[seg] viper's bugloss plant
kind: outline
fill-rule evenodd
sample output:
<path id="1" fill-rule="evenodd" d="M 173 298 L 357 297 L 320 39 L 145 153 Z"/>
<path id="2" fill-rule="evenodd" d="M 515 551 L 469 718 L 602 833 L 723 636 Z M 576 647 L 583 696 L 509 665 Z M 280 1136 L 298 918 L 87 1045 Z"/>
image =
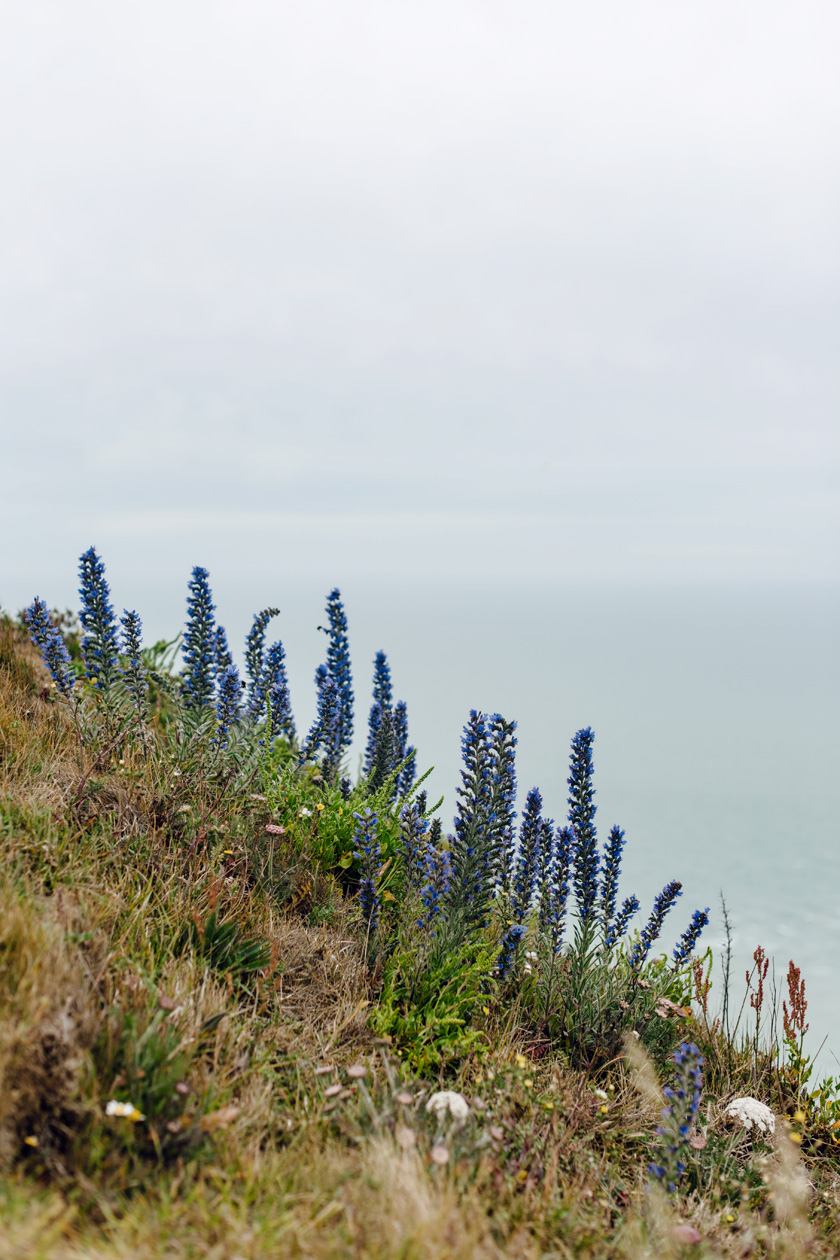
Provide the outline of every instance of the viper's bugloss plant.
<path id="1" fill-rule="evenodd" d="M 625 842 L 625 832 L 615 825 L 610 831 L 605 847 L 601 886 L 601 916 L 605 938 L 609 939 L 612 924 L 616 911 L 616 903 L 621 864 L 621 857 Z"/>
<path id="2" fill-rule="evenodd" d="M 28 628 L 31 640 L 40 650 L 45 664 L 59 693 L 69 699 L 75 683 L 75 677 L 70 664 L 70 656 L 62 635 L 53 623 L 45 602 L 37 597 L 25 611 L 24 618 Z"/>
<path id="3" fill-rule="evenodd" d="M 499 885 L 504 886 L 507 882 L 514 866 L 516 844 L 515 805 L 517 785 L 515 763 L 516 743 L 516 722 L 507 723 L 502 716 L 497 714 L 490 719 L 490 731 L 494 762 L 493 776 L 494 780 L 496 819 L 499 831 L 499 852 L 496 867 L 496 877 Z"/>
<path id="4" fill-rule="evenodd" d="M 673 1054 L 676 1073 L 674 1088 L 666 1087 L 664 1093 L 668 1105 L 662 1110 L 662 1124 L 657 1128 L 658 1144 L 648 1170 L 652 1180 L 662 1185 L 668 1193 L 674 1193 L 685 1170 L 691 1129 L 700 1109 L 703 1080 L 702 1074 L 703 1058 L 695 1044 L 683 1041 Z"/>
<path id="5" fill-rule="evenodd" d="M 424 854 L 430 824 L 424 816 L 424 803 L 418 799 L 403 806 L 400 816 L 399 849 L 402 865 L 404 884 L 407 894 L 419 887 L 424 867 Z"/>
<path id="6" fill-rule="evenodd" d="M 511 908 L 514 919 L 521 923 L 526 922 L 536 895 L 541 873 L 545 871 L 544 860 L 544 831 L 542 815 L 542 797 L 538 788 L 534 787 L 528 793 L 520 827 L 519 850 L 514 875 Z"/>
<path id="7" fill-rule="evenodd" d="M 396 765 L 395 757 L 396 741 L 392 711 L 388 708 L 384 708 L 377 733 L 376 744 L 368 785 L 368 790 L 371 795 L 378 792 L 392 773 Z"/>
<path id="8" fill-rule="evenodd" d="M 436 840 L 439 835 L 439 827 L 436 836 L 433 828 L 430 840 L 425 849 L 423 859 L 425 882 L 421 891 L 421 900 L 424 907 L 424 911 L 417 924 L 434 936 L 453 882 L 452 855 L 448 849 L 438 847 Z"/>
<path id="9" fill-rule="evenodd" d="M 395 795 L 406 795 L 410 790 L 415 777 L 416 749 L 408 744 L 408 730 L 407 707 L 405 701 L 399 701 L 394 709 L 395 765 L 403 767 L 395 784 Z"/>
<path id="10" fill-rule="evenodd" d="M 354 698 L 350 658 L 347 619 L 339 591 L 336 587 L 330 594 L 327 601 L 328 628 L 324 628 L 328 636 L 327 660 L 326 664 L 328 673 L 335 683 L 338 697 L 338 714 L 335 738 L 337 751 L 336 764 L 352 742 L 353 730 L 353 710 Z"/>
<path id="11" fill-rule="evenodd" d="M 605 938 L 606 948 L 612 948 L 625 933 L 633 916 L 637 913 L 640 907 L 639 900 L 634 894 L 625 899 L 616 917 L 611 924 Z"/>
<path id="12" fill-rule="evenodd" d="M 559 950 L 564 931 L 569 897 L 574 856 L 574 834 L 570 827 L 559 827 L 553 835 L 550 855 L 544 862 L 540 884 L 540 926 L 550 946 L 551 951 L 555 953 Z"/>
<path id="13" fill-rule="evenodd" d="M 262 685 L 266 695 L 270 712 L 269 734 L 272 741 L 280 732 L 293 744 L 296 738 L 296 730 L 291 708 L 288 683 L 285 664 L 285 652 L 281 641 L 276 641 L 268 650 L 265 656 Z"/>
<path id="14" fill-rule="evenodd" d="M 597 808 L 594 803 L 592 747 L 595 735 L 589 727 L 578 731 L 573 738 L 568 782 L 569 792 L 569 823 L 575 833 L 575 853 L 573 879 L 578 911 L 581 921 L 585 923 L 594 913 L 598 889 L 599 857 L 597 847 L 597 836 L 594 819 Z"/>
<path id="15" fill-rule="evenodd" d="M 142 658 L 142 622 L 137 612 L 125 610 L 121 620 L 123 632 L 123 655 L 125 659 L 121 670 L 125 686 L 141 718 L 145 718 L 147 711 L 147 680 L 145 667 Z"/>
<path id="16" fill-rule="evenodd" d="M 520 924 L 511 924 L 502 937 L 500 950 L 496 965 L 498 973 L 500 979 L 505 979 L 510 974 L 518 948 L 527 930 L 525 926 Z"/>
<path id="17" fill-rule="evenodd" d="M 215 629 L 213 653 L 215 674 L 217 678 L 234 662 L 228 643 L 225 627 L 219 624 Z"/>
<path id="18" fill-rule="evenodd" d="M 377 651 L 374 661 L 373 690 L 373 703 L 369 714 L 368 733 L 365 757 L 363 764 L 363 773 L 367 776 L 371 774 L 376 749 L 377 739 L 383 711 L 391 708 L 393 701 L 390 669 L 384 651 Z"/>
<path id="19" fill-rule="evenodd" d="M 245 664 L 248 681 L 247 694 L 249 718 L 254 721 L 258 721 L 265 711 L 267 689 L 263 675 L 264 667 L 264 650 L 266 631 L 269 621 L 281 611 L 277 608 L 271 607 L 261 611 L 254 615 L 252 627 L 246 639 Z"/>
<path id="20" fill-rule="evenodd" d="M 646 960 L 652 944 L 659 938 L 665 917 L 682 894 L 682 884 L 675 880 L 668 883 L 656 897 L 651 914 L 631 952 L 629 960 L 631 969 L 638 970 Z"/>
<path id="21" fill-rule="evenodd" d="M 381 851 L 377 831 L 378 815 L 367 807 L 362 813 L 355 813 L 354 856 L 360 865 L 361 873 L 359 889 L 359 900 L 362 913 L 369 935 L 373 934 L 377 927 L 381 906 L 381 901 L 377 888 L 377 877 L 381 856 Z"/>
<path id="22" fill-rule="evenodd" d="M 452 851 L 453 883 L 453 909 L 465 909 L 473 902 L 476 872 L 483 863 L 483 851 L 493 840 L 489 823 L 492 788 L 492 758 L 485 718 L 479 711 L 472 710 L 462 736 L 461 747 L 463 764 L 454 825 L 455 833 Z"/>
<path id="23" fill-rule="evenodd" d="M 514 820 L 513 801 L 515 789 L 515 722 L 508 722 L 498 714 L 487 719 L 474 709 L 464 729 L 462 744 L 463 764 L 451 851 L 453 875 L 448 900 L 449 916 L 458 936 L 484 925 L 504 874 L 505 856 L 511 849 Z"/>
<path id="24" fill-rule="evenodd" d="M 322 770 L 328 779 L 334 778 L 338 770 L 341 754 L 340 734 L 341 730 L 340 703 L 340 693 L 334 680 L 322 665 L 316 672 L 316 684 L 318 700 L 317 714 L 299 758 L 301 764 L 315 757 L 320 749 L 323 749 Z"/>
<path id="25" fill-rule="evenodd" d="M 675 964 L 678 968 L 688 962 L 695 948 L 698 939 L 703 929 L 709 922 L 709 906 L 704 910 L 695 910 L 688 928 L 674 947 L 673 954 Z"/>
<path id="26" fill-rule="evenodd" d="M 201 566 L 194 566 L 189 584 L 187 606 L 188 614 L 183 646 L 184 667 L 181 685 L 185 706 L 190 709 L 199 709 L 211 704 L 213 700 L 215 676 L 215 653 L 216 643 L 215 608 L 209 583 L 209 572 Z"/>
<path id="27" fill-rule="evenodd" d="M 218 694 L 216 706 L 218 723 L 216 741 L 221 748 L 226 746 L 231 726 L 237 721 L 239 716 L 242 688 L 239 673 L 235 665 L 231 664 L 222 673 L 218 679 Z"/>
<path id="28" fill-rule="evenodd" d="M 83 631 L 81 647 L 87 676 L 102 693 L 108 692 L 118 676 L 118 647 L 117 626 L 103 562 L 92 547 L 80 557 L 79 567 L 81 607 L 79 617 Z"/>

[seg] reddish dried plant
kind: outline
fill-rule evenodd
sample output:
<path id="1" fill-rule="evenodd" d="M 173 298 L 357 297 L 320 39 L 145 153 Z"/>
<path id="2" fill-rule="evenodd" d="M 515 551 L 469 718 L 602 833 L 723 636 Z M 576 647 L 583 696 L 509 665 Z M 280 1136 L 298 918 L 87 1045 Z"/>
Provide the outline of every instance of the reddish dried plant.
<path id="1" fill-rule="evenodd" d="M 764 982 L 766 978 L 769 966 L 769 961 L 763 948 L 759 944 L 754 953 L 754 965 L 753 972 L 747 971 L 746 976 L 747 984 L 750 990 L 750 1005 L 756 1012 L 756 1024 L 759 1025 L 764 998 Z M 755 976 L 756 988 L 752 991 L 752 982 Z"/>
<path id="2" fill-rule="evenodd" d="M 805 983 L 801 976 L 800 970 L 790 959 L 787 977 L 787 984 L 789 1001 L 783 1001 L 783 1021 L 785 1037 L 791 1047 L 801 1053 L 802 1040 L 809 1027 L 805 1022 L 807 1003 L 805 995 Z"/>

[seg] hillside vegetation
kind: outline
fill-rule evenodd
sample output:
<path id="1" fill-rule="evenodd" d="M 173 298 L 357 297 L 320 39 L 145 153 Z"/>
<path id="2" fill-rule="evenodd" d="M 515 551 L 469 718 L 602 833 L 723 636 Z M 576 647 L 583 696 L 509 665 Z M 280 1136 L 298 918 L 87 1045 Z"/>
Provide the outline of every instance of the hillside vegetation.
<path id="1" fill-rule="evenodd" d="M 23 617 L 0 622 L 0 1260 L 312 1257 L 441 1258 L 838 1256 L 839 1106 L 833 1081 L 812 1087 L 804 980 L 791 962 L 778 1013 L 760 948 L 742 998 L 712 1004 L 710 952 L 700 942 L 706 910 L 676 918 L 681 885 L 671 879 L 648 912 L 618 891 L 624 833 L 616 826 L 601 840 L 595 826 L 592 731 L 574 733 L 569 766 L 569 816 L 558 824 L 545 817 L 537 788 L 516 803 L 514 722 L 473 712 L 463 731 L 464 771 L 451 835 L 429 797 L 383 652 L 376 657 L 365 761 L 357 783 L 345 776 L 356 714 L 347 622 L 337 590 L 328 598 L 325 662 L 316 675 L 318 717 L 307 735 L 296 731 L 281 642 L 265 647 L 274 608 L 255 616 L 241 678 L 214 607 L 205 570 L 193 571 L 181 668 L 176 669 L 178 641 L 143 647 L 137 613 L 114 617 L 101 560 L 92 549 L 83 557 L 80 619 L 34 602 Z"/>

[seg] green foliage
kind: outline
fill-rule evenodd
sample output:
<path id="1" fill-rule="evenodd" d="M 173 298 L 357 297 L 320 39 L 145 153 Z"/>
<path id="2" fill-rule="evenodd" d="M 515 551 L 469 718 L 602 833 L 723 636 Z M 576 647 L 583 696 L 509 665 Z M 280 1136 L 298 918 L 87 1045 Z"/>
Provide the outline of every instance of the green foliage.
<path id="1" fill-rule="evenodd" d="M 99 1107 L 104 1113 L 110 1100 L 130 1103 L 144 1119 L 138 1123 L 128 1117 L 105 1115 L 99 1126 L 98 1142 L 105 1144 L 101 1159 L 111 1160 L 118 1151 L 139 1156 L 152 1154 L 169 1159 L 182 1155 L 201 1140 L 200 1129 L 185 1115 L 191 1091 L 188 1081 L 195 1045 L 182 1037 L 174 1013 L 160 1009 L 126 1010 L 115 1004 L 104 1020 L 92 1054 L 93 1064 L 99 1087 Z M 89 1142 L 98 1140 L 91 1134 Z"/>
<path id="2" fill-rule="evenodd" d="M 490 1048 L 483 1030 L 476 1026 L 496 990 L 493 975 L 496 948 L 474 935 L 455 950 L 436 950 L 421 940 L 396 950 L 386 962 L 382 992 L 371 1017 L 372 1026 L 382 1036 L 390 1036 L 395 1047 L 414 1071 L 421 1075 L 444 1076 L 470 1055 L 480 1059 Z"/>
<path id="3" fill-rule="evenodd" d="M 214 908 L 204 919 L 195 912 L 192 922 L 184 928 L 178 942 L 179 949 L 183 950 L 191 945 L 200 959 L 219 973 L 230 973 L 234 976 L 239 977 L 262 970 L 268 965 L 270 958 L 270 949 L 266 943 L 257 939 L 244 937 L 238 924 L 232 920 L 224 921 L 220 919 L 218 908 Z"/>

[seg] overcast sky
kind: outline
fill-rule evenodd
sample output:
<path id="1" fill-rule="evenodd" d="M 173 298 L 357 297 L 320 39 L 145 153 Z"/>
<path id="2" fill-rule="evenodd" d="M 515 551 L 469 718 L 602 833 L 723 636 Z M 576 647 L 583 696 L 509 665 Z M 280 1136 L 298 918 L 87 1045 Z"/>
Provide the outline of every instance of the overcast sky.
<path id="1" fill-rule="evenodd" d="M 205 563 L 219 580 L 262 570 L 329 583 L 417 574 L 615 582 L 836 580 L 838 556 L 838 348 L 840 344 L 840 9 L 834 0 L 621 0 L 265 1 L 6 0 L 0 35 L 0 414 L 2 426 L 2 603 L 16 608 L 37 590 L 56 603 L 70 598 L 77 555 L 92 542 L 127 576 L 184 582 L 191 564 Z"/>

